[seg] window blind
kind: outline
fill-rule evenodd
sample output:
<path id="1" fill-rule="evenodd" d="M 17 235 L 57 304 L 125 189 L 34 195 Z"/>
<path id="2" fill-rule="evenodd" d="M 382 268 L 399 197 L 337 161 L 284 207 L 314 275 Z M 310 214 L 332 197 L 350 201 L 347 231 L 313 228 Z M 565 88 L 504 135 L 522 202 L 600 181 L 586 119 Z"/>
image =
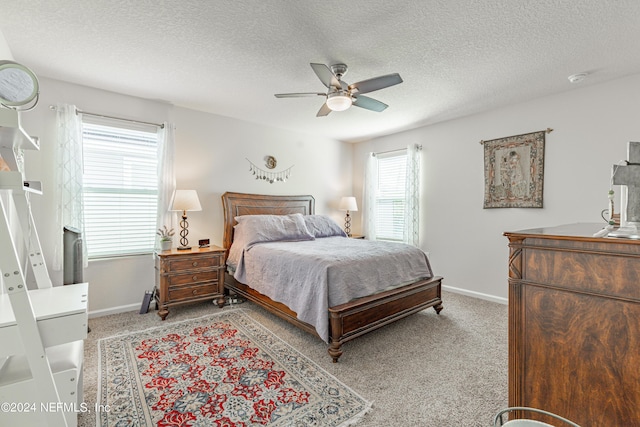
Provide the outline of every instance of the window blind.
<path id="1" fill-rule="evenodd" d="M 406 171 L 406 150 L 402 152 L 377 156 L 378 178 L 376 197 L 376 239 L 381 240 L 404 241 L 404 235 Z"/>
<path id="2" fill-rule="evenodd" d="M 89 258 L 96 258 L 149 253 L 154 250 L 158 192 L 157 166 L 158 160 L 158 144 L 157 129 L 152 126 L 123 126 L 121 122 L 104 119 L 97 120 L 83 117 L 83 161 L 84 165 L 83 190 L 85 234 L 84 238 Z"/>

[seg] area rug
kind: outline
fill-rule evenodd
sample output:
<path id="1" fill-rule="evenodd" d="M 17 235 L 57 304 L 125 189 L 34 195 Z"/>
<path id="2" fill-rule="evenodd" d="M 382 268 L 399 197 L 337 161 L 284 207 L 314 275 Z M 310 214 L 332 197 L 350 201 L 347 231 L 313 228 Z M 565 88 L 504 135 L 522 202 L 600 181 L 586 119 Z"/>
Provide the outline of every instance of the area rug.
<path id="1" fill-rule="evenodd" d="M 99 356 L 99 379 L 97 425 L 101 427 L 144 426 L 181 426 L 188 427 L 217 426 L 234 427 L 270 425 L 275 426 L 345 426 L 354 424 L 372 407 L 369 402 L 251 318 L 245 309 L 234 309 L 205 317 L 168 324 L 147 330 L 101 339 L 98 344 Z"/>

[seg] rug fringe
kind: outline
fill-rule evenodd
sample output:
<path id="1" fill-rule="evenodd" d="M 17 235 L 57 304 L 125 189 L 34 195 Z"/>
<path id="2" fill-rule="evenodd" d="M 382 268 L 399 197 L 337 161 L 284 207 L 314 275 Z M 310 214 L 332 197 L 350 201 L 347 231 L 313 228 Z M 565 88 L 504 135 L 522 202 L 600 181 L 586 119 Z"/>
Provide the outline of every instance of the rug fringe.
<path id="1" fill-rule="evenodd" d="M 366 400 L 366 407 L 359 413 L 353 417 L 337 426 L 338 427 L 347 427 L 352 426 L 360 422 L 365 415 L 371 410 L 373 405 L 373 401 L 371 402 L 367 402 Z"/>

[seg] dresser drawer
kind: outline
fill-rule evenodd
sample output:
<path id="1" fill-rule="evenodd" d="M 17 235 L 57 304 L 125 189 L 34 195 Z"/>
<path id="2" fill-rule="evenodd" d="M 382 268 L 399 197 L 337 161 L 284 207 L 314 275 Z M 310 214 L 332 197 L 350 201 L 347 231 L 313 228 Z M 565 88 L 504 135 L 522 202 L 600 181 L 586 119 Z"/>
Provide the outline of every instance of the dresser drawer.
<path id="1" fill-rule="evenodd" d="M 529 282 L 554 286 L 568 290 L 639 301 L 638 285 L 640 281 L 639 256 L 625 253 L 606 253 L 602 250 L 591 254 L 588 250 L 559 250 L 542 248 L 526 247 L 523 251 L 523 279 Z"/>
<path id="2" fill-rule="evenodd" d="M 200 257 L 195 257 L 187 259 L 170 259 L 168 262 L 168 270 L 173 272 L 178 271 L 182 271 L 187 270 L 214 267 L 219 267 L 222 263 L 222 256 L 202 256 Z"/>
<path id="3" fill-rule="evenodd" d="M 187 286 L 175 288 L 169 288 L 168 295 L 168 302 L 173 302 L 181 300 L 187 300 L 202 297 L 209 295 L 217 295 L 219 291 L 219 282 L 213 282 L 194 286 Z"/>
<path id="4" fill-rule="evenodd" d="M 219 277 L 218 270 L 212 270 L 208 271 L 195 271 L 187 273 L 171 275 L 167 276 L 169 286 L 178 286 L 188 284 L 193 284 L 198 282 L 213 281 L 217 281 Z"/>

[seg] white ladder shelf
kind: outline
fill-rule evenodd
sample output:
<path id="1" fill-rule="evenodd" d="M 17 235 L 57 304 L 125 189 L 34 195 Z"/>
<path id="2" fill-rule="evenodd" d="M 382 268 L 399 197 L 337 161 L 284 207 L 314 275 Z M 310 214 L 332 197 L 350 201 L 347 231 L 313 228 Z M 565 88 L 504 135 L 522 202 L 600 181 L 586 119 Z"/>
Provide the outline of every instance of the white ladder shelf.
<path id="1" fill-rule="evenodd" d="M 38 140 L 28 136 L 21 127 L 19 112 L 0 108 L 0 155 L 11 170 L 0 172 L 0 262 L 0 364 L 0 401 L 15 405 L 15 411 L 0 411 L 0 425 L 72 427 L 77 425 L 77 410 L 81 408 L 83 344 L 87 331 L 87 303 L 88 287 L 87 283 L 53 287 L 47 269 L 29 203 L 28 193 L 41 193 L 40 182 L 24 181 L 22 173 L 18 171 L 20 162 L 16 154 L 17 149 L 39 149 Z M 28 290 L 25 269 L 33 271 L 37 289 Z M 21 259 L 25 247 L 28 263 L 23 270 Z M 22 235 L 24 243 L 13 237 L 18 233 Z M 20 223 L 20 229 L 16 229 L 13 219 Z"/>

